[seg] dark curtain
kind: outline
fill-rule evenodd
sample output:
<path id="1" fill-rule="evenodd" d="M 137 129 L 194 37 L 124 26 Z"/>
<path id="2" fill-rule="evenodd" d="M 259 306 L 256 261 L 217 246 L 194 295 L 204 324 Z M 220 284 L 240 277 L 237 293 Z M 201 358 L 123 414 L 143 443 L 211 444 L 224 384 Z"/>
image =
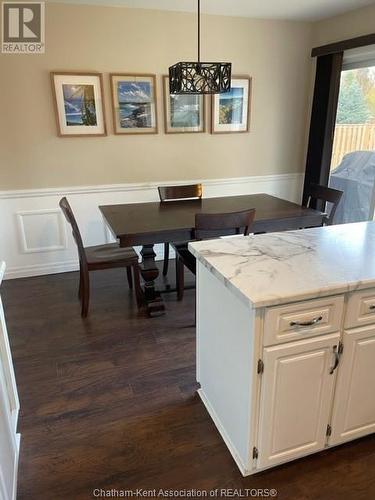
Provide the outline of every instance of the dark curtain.
<path id="1" fill-rule="evenodd" d="M 319 56 L 317 58 L 316 74 L 311 118 L 304 187 L 303 203 L 306 203 L 306 188 L 311 183 L 315 183 L 324 185 L 328 185 L 330 167 L 334 135 L 342 66 L 343 58 L 343 52 Z M 318 206 L 314 208 L 322 208 Z"/>

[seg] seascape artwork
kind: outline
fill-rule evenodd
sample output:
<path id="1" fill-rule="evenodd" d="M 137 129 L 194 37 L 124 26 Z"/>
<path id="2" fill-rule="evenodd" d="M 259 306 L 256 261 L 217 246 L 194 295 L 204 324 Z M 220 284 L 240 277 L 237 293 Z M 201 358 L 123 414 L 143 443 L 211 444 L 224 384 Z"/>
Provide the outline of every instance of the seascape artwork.
<path id="1" fill-rule="evenodd" d="M 121 128 L 150 128 L 154 127 L 153 118 L 153 87 L 151 82 L 144 81 L 140 82 L 136 81 L 119 81 L 117 84 L 117 93 L 119 108 L 119 119 Z"/>
<path id="2" fill-rule="evenodd" d="M 97 117 L 94 90 L 94 85 L 88 84 L 77 85 L 69 84 L 63 84 L 62 86 L 64 102 L 65 118 L 66 126 L 97 126 Z"/>
<path id="3" fill-rule="evenodd" d="M 241 124 L 243 120 L 244 92 L 244 87 L 233 87 L 230 91 L 220 95 L 219 104 L 219 124 L 226 125 Z"/>
<path id="4" fill-rule="evenodd" d="M 199 96 L 193 95 L 170 95 L 171 127 L 176 128 L 199 128 L 201 120 L 200 103 Z"/>

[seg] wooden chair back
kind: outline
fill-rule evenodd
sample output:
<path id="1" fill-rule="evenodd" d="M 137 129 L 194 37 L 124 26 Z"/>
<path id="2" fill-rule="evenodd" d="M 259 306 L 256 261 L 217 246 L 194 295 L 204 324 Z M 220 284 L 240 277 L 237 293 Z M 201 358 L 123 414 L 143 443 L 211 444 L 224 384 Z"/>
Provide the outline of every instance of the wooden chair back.
<path id="1" fill-rule="evenodd" d="M 238 234 L 248 235 L 255 217 L 255 209 L 250 209 L 248 210 L 230 213 L 212 214 L 208 214 L 200 213 L 195 215 L 195 239 L 199 240 L 212 238 L 225 235 Z"/>
<path id="2" fill-rule="evenodd" d="M 165 186 L 158 187 L 159 196 L 161 202 L 174 201 L 184 199 L 202 199 L 202 184 L 195 184 L 193 185 Z"/>
<path id="3" fill-rule="evenodd" d="M 79 228 L 72 210 L 70 205 L 66 197 L 64 197 L 60 200 L 59 205 L 67 221 L 71 225 L 73 237 L 77 245 L 78 249 L 79 258 L 82 263 L 86 263 L 86 256 L 82 239 Z"/>
<path id="4" fill-rule="evenodd" d="M 323 210 L 326 210 L 326 204 L 329 203 L 332 205 L 330 211 L 327 215 L 325 219 L 325 225 L 331 225 L 333 221 L 336 210 L 339 203 L 343 194 L 343 192 L 339 190 L 316 184 L 310 184 L 307 190 L 307 200 L 306 207 L 310 208 L 313 200 L 318 201 L 320 200 L 324 202 L 324 206 Z"/>

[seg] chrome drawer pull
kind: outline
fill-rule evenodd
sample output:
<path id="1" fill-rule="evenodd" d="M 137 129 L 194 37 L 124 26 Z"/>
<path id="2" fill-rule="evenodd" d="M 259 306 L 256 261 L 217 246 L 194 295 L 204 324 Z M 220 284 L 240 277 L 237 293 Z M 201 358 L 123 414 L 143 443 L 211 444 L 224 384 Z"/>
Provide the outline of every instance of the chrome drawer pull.
<path id="1" fill-rule="evenodd" d="M 299 321 L 293 322 L 295 321 L 290 322 L 290 326 L 311 326 L 316 324 L 320 322 L 323 318 L 324 317 L 320 316 L 309 321 L 303 322 L 297 322 Z"/>

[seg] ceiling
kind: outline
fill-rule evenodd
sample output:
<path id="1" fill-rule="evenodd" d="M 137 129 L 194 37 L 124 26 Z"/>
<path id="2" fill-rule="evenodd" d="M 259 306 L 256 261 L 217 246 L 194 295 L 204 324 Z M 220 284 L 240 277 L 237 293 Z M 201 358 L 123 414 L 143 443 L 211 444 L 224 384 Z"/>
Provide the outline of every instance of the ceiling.
<path id="1" fill-rule="evenodd" d="M 248 17 L 314 21 L 326 18 L 369 5 L 375 5 L 375 0 L 201 0 L 202 8 L 203 12 L 212 14 Z M 195 12 L 197 8 L 197 0 L 47 0 L 48 3 L 65 3 L 99 5 L 108 5 L 123 6 L 133 8 L 139 8 L 176 11 Z"/>

